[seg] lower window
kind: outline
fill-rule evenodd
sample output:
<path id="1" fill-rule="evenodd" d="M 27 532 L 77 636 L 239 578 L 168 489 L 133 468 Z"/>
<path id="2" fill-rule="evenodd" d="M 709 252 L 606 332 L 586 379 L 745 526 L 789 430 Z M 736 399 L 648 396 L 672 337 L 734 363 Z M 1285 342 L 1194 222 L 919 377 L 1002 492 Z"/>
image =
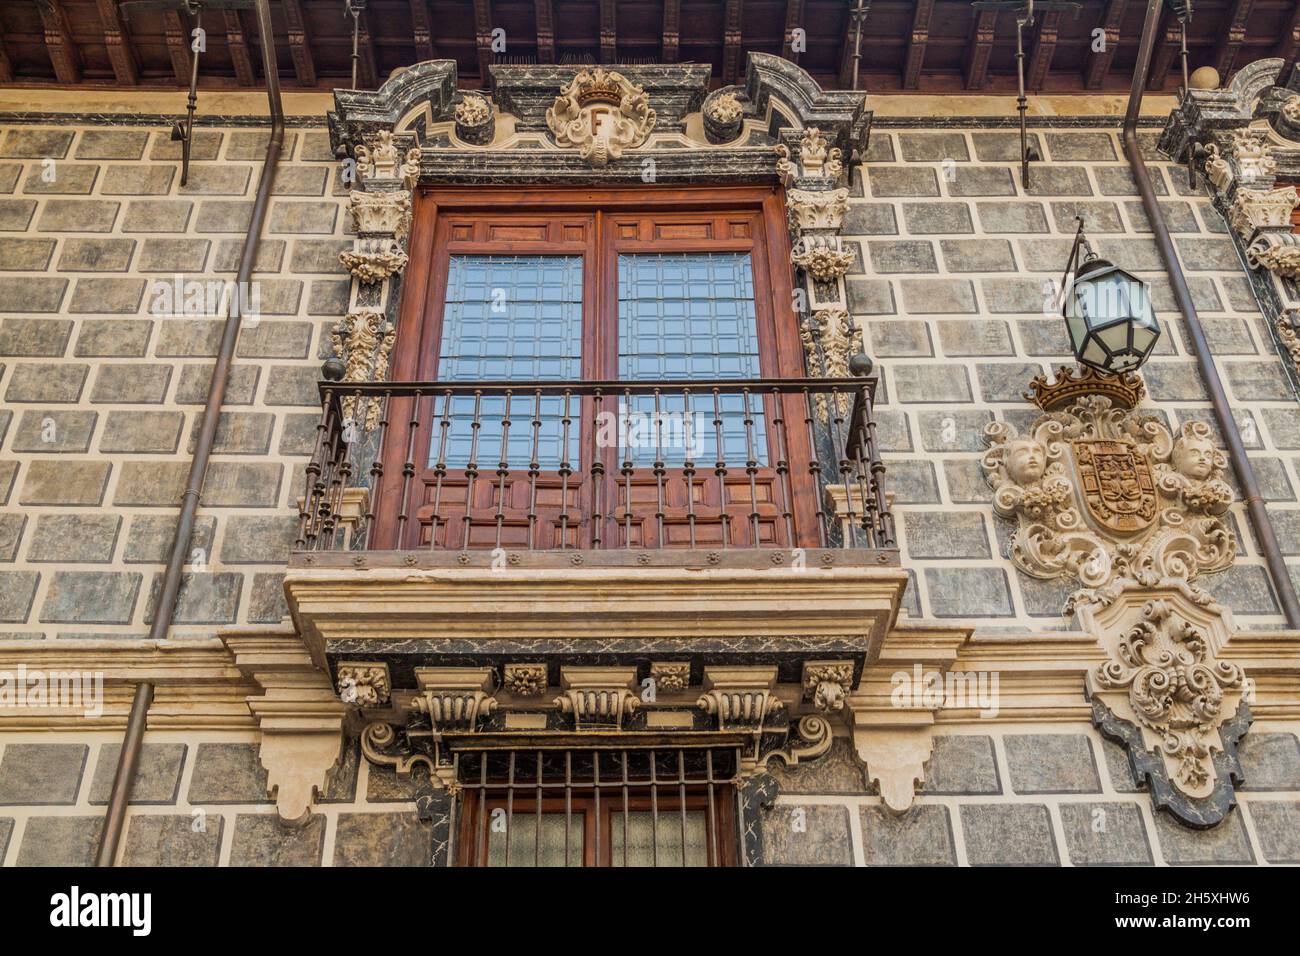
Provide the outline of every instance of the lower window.
<path id="1" fill-rule="evenodd" d="M 735 790 L 730 784 L 732 753 L 712 750 L 579 751 L 493 751 L 462 755 L 458 761 L 462 790 L 456 827 L 457 865 L 544 867 L 583 866 L 729 866 L 735 863 Z"/>

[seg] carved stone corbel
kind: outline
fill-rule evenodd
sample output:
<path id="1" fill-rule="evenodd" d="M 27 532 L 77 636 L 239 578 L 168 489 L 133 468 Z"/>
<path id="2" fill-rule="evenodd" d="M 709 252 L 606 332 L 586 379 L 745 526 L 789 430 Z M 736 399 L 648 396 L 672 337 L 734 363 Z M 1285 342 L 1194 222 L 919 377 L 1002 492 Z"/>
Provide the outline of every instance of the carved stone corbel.
<path id="1" fill-rule="evenodd" d="M 327 789 L 340 757 L 345 706 L 335 695 L 327 674 L 312 664 L 310 655 L 295 632 L 274 632 L 221 635 L 222 639 L 235 658 L 235 666 L 262 689 L 262 694 L 245 699 L 257 721 L 261 734 L 259 760 L 267 771 L 267 789 L 275 798 L 278 815 L 286 825 L 299 826 L 307 824 L 315 797 Z"/>
<path id="2" fill-rule="evenodd" d="M 970 705 L 968 701 L 947 701 L 945 680 L 961 649 L 972 633 L 970 628 L 936 628 L 917 623 L 898 626 L 888 633 L 876 662 L 864 668 L 857 687 L 846 699 L 846 717 L 856 756 L 864 765 L 867 782 L 876 787 L 886 808 L 897 814 L 909 809 L 925 777 L 925 766 L 931 755 L 936 714 L 947 704 Z"/>
<path id="3" fill-rule="evenodd" d="M 449 731 L 472 733 L 477 730 L 480 720 L 493 712 L 497 705 L 493 692 L 493 669 L 489 667 L 470 668 L 462 667 L 424 667 L 415 669 L 416 682 L 421 694 L 410 702 L 415 712 L 428 716 L 434 741 L 440 740 L 443 734 Z"/>
<path id="4" fill-rule="evenodd" d="M 562 695 L 556 698 L 554 703 L 564 714 L 573 716 L 576 730 L 594 730 L 621 729 L 625 718 L 639 707 L 640 701 L 633 691 L 636 679 L 636 669 L 629 667 L 562 667 L 561 674 Z"/>
<path id="5" fill-rule="evenodd" d="M 717 718 L 720 730 L 746 730 L 758 735 L 762 733 L 766 720 L 785 706 L 776 694 L 777 668 L 773 666 L 709 666 L 704 670 L 704 693 L 696 703 L 706 713 Z"/>

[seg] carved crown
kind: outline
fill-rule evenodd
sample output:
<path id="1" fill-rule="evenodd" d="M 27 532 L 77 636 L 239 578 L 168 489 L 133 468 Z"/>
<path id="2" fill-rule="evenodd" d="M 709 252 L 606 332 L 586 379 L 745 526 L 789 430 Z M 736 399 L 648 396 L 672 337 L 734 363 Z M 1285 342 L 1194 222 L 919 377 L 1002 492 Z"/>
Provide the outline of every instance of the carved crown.
<path id="1" fill-rule="evenodd" d="M 1127 372 L 1117 376 L 1104 374 L 1088 366 L 1074 365 L 1060 365 L 1052 382 L 1046 375 L 1039 375 L 1032 380 L 1023 396 L 1044 411 L 1052 411 L 1066 406 L 1086 395 L 1098 395 L 1110 398 L 1114 408 L 1133 409 L 1145 395 L 1145 386 L 1137 372 Z"/>
<path id="2" fill-rule="evenodd" d="M 592 82 L 577 93 L 577 99 L 580 106 L 585 106 L 596 102 L 618 105 L 621 101 L 623 92 L 615 78 L 619 74 L 613 74 L 598 70 L 593 76 Z"/>

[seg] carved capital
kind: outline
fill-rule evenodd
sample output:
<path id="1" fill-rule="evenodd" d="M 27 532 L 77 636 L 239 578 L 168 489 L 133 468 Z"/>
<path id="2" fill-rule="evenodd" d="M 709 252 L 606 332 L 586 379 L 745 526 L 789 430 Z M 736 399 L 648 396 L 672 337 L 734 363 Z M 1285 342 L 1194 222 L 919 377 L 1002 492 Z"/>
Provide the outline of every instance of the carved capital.
<path id="1" fill-rule="evenodd" d="M 817 185 L 823 188 L 829 184 L 837 183 L 844 170 L 843 151 L 837 147 L 832 147 L 818 127 L 810 126 L 802 130 L 793 149 L 786 143 L 778 144 L 775 148 L 778 156 L 776 172 L 786 186 L 796 185 L 803 187 Z"/>
<path id="2" fill-rule="evenodd" d="M 1262 231 L 1277 230 L 1288 233 L 1291 229 L 1291 215 L 1296 206 L 1300 204 L 1300 196 L 1293 185 L 1269 190 L 1242 188 L 1237 189 L 1227 207 L 1229 225 L 1247 242 L 1252 242 Z"/>
<path id="3" fill-rule="evenodd" d="M 405 237 L 409 229 L 411 210 L 411 194 L 405 190 L 366 191 L 352 190 L 350 194 L 350 210 L 356 231 L 361 237 L 388 237 L 400 240 Z"/>
<path id="4" fill-rule="evenodd" d="M 848 188 L 842 187 L 830 190 L 810 190 L 791 188 L 786 191 L 786 202 L 791 223 L 796 230 L 828 230 L 837 231 L 841 229 L 844 216 L 848 208 Z"/>

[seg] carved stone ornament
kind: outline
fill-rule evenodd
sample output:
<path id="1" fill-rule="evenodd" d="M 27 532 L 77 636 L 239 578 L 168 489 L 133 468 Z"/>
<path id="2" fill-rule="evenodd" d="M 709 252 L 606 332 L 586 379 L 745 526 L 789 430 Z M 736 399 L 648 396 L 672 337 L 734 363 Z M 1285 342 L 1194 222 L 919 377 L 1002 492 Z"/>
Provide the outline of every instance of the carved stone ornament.
<path id="1" fill-rule="evenodd" d="M 853 675 L 853 666 L 851 662 L 821 661 L 814 661 L 805 663 L 802 683 L 804 700 L 810 701 L 819 713 L 828 713 L 843 710 L 846 698 L 851 688 Z"/>
<path id="2" fill-rule="evenodd" d="M 1205 162 L 1205 171 L 1207 176 L 1218 191 L 1222 192 L 1228 188 L 1234 178 L 1234 174 L 1228 161 L 1222 154 L 1218 145 L 1210 142 L 1206 147 L 1207 154 Z"/>
<path id="3" fill-rule="evenodd" d="M 735 92 L 727 91 L 712 99 L 707 107 L 708 115 L 717 123 L 728 126 L 734 123 L 741 117 L 744 108 L 739 98 Z"/>
<path id="4" fill-rule="evenodd" d="M 1247 263 L 1253 268 L 1263 268 L 1282 278 L 1293 279 L 1300 278 L 1300 246 L 1295 243 L 1296 237 L 1269 233 L 1260 236 L 1246 248 Z"/>
<path id="5" fill-rule="evenodd" d="M 408 234 L 411 212 L 411 194 L 404 190 L 369 191 L 353 190 L 350 194 L 350 210 L 357 234 L 364 236 L 388 236 L 401 240 Z"/>
<path id="6" fill-rule="evenodd" d="M 784 144 L 778 144 L 775 148 L 778 155 L 777 172 L 783 183 L 789 186 L 802 179 L 838 181 L 843 169 L 843 154 L 841 149 L 831 147 L 818 127 L 809 127 L 803 131 L 795 154 Z"/>
<path id="7" fill-rule="evenodd" d="M 847 310 L 836 308 L 827 308 L 814 313 L 802 324 L 800 333 L 810 369 L 822 368 L 825 377 L 846 377 L 850 374 L 849 365 L 851 357 L 864 351 L 862 332 Z"/>
<path id="8" fill-rule="evenodd" d="M 994 511 L 1017 524 L 1009 545 L 1010 557 L 1026 574 L 1045 579 L 1072 575 L 1082 586 L 1065 607 L 1068 613 L 1081 601 L 1107 603 L 1129 582 L 1148 584 L 1167 577 L 1191 582 L 1197 575 L 1229 567 L 1236 553 L 1236 539 L 1223 517 L 1231 500 L 1231 490 L 1223 479 L 1226 457 L 1214 447 L 1206 423 L 1186 422 L 1175 437 L 1158 419 L 1117 406 L 1111 396 L 1083 395 L 1065 407 L 1043 414 L 1021 436 L 1010 423 L 992 422 L 983 430 L 990 447 L 981 462 L 994 492 Z"/>
<path id="9" fill-rule="evenodd" d="M 405 268 L 409 258 L 400 243 L 394 239 L 363 239 L 358 241 L 358 249 L 341 252 L 339 256 L 340 261 L 358 281 L 364 284 L 373 284 L 381 282 Z"/>
<path id="10" fill-rule="evenodd" d="M 503 686 L 512 694 L 522 697 L 541 697 L 545 692 L 548 685 L 547 668 L 545 664 L 506 664 L 503 669 Z"/>
<path id="11" fill-rule="evenodd" d="M 1248 186 L 1258 183 L 1265 183 L 1271 187 L 1277 168 L 1277 163 L 1270 153 L 1264 130 L 1252 126 L 1233 130 L 1229 136 L 1229 146 L 1236 168 L 1239 185 Z"/>
<path id="12" fill-rule="evenodd" d="M 837 189 L 815 191 L 791 188 L 786 191 L 786 201 L 791 224 L 796 230 L 825 230 L 838 231 L 842 226 L 843 218 L 848 208 L 849 191 L 845 186 Z"/>
<path id="13" fill-rule="evenodd" d="M 665 693 L 675 693 L 685 690 L 689 684 L 690 676 L 690 664 L 687 660 L 679 662 L 655 662 L 651 664 L 651 676 L 655 682 L 656 690 Z"/>
<path id="14" fill-rule="evenodd" d="M 1234 746 L 1250 721 L 1242 699 L 1248 687 L 1241 666 L 1218 656 L 1233 631 L 1229 611 L 1215 604 L 1203 604 L 1183 580 L 1165 580 L 1147 588 L 1126 588 L 1111 606 L 1095 616 L 1090 610 L 1083 615 L 1085 627 L 1098 635 L 1109 660 L 1087 672 L 1086 685 L 1096 723 L 1106 735 L 1127 747 L 1135 778 L 1146 783 L 1156 803 L 1192 826 L 1207 827 L 1219 822 L 1233 804 L 1233 777 L 1240 775 Z"/>
<path id="15" fill-rule="evenodd" d="M 1281 114 L 1289 124 L 1295 127 L 1300 127 L 1300 95 L 1293 95 L 1284 101 L 1280 109 Z"/>
<path id="16" fill-rule="evenodd" d="M 839 238 L 832 236 L 805 236 L 796 243 L 791 255 L 792 263 L 805 271 L 815 280 L 821 282 L 832 282 L 846 275 L 854 260 L 853 253 L 842 248 Z"/>
<path id="17" fill-rule="evenodd" d="M 491 116 L 491 109 L 486 99 L 481 96 L 471 94 L 466 96 L 455 108 L 455 117 L 457 124 L 469 127 L 475 127 L 486 123 Z"/>
<path id="18" fill-rule="evenodd" d="M 341 664 L 337 667 L 336 680 L 338 692 L 344 703 L 353 703 L 362 708 L 378 707 L 388 703 L 391 698 L 391 683 L 387 664 L 367 662 L 363 663 Z"/>
<path id="19" fill-rule="evenodd" d="M 490 104 L 485 97 L 475 94 L 467 94 L 456 106 L 454 111 L 456 135 L 463 141 L 476 145 L 487 145 L 492 141 L 495 131 L 494 115 Z"/>
<path id="20" fill-rule="evenodd" d="M 373 310 L 363 310 L 347 314 L 331 331 L 332 348 L 334 356 L 342 360 L 345 368 L 342 382 L 372 382 L 385 380 L 388 374 L 390 353 L 394 342 L 393 327 L 384 314 Z M 359 423 L 355 396 L 344 396 L 342 403 L 343 416 L 368 431 L 378 426 L 380 411 L 378 400 L 363 399 L 366 407 Z"/>
<path id="21" fill-rule="evenodd" d="M 390 130 L 382 130 L 372 136 L 366 137 L 365 143 L 355 147 L 356 170 L 358 179 L 364 182 L 375 180 L 400 181 L 406 190 L 413 190 L 419 176 L 421 151 L 417 145 L 403 149 Z"/>
<path id="22" fill-rule="evenodd" d="M 546 113 L 547 124 L 559 146 L 577 148 L 582 159 L 599 168 L 620 158 L 626 150 L 642 145 L 655 126 L 656 114 L 650 106 L 643 87 L 633 84 L 618 72 L 596 67 L 580 71 L 563 90 Z"/>

